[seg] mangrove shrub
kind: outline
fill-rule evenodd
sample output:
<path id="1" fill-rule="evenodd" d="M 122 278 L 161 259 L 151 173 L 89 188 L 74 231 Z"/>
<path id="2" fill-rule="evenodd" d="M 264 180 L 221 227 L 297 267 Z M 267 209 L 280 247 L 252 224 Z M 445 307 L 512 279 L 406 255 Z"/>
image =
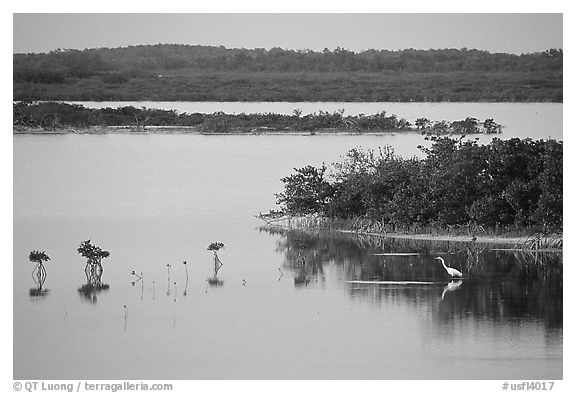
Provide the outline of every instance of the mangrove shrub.
<path id="1" fill-rule="evenodd" d="M 512 138 L 508 140 L 494 139 L 486 146 L 465 138 L 434 137 L 430 148 L 419 147 L 425 155 L 423 159 L 398 157 L 389 146 L 377 152 L 352 149 L 341 162 L 334 165 L 330 176 L 326 176 L 326 166 L 295 168 L 295 173 L 282 179 L 284 191 L 276 195 L 277 201 L 286 213 L 293 215 L 314 214 L 335 218 L 349 218 L 360 217 L 379 222 L 387 228 L 395 230 L 432 225 L 446 227 L 457 225 L 475 224 L 491 228 L 510 227 L 520 228 L 536 226 L 549 229 L 562 230 L 562 216 L 563 189 L 562 178 L 563 141 Z M 419 127 L 426 123 L 421 119 Z"/>

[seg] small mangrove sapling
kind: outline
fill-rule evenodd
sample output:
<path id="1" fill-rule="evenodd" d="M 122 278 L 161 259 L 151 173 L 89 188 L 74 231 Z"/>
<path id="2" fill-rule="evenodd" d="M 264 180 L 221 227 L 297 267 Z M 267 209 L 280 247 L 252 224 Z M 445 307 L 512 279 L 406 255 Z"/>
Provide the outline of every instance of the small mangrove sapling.
<path id="1" fill-rule="evenodd" d="M 87 259 L 86 263 L 85 272 L 89 283 L 95 286 L 100 286 L 101 277 L 103 273 L 102 260 L 110 256 L 110 252 L 102 249 L 99 247 L 91 244 L 91 240 L 82 241 L 77 251 L 77 252 Z"/>
<path id="2" fill-rule="evenodd" d="M 223 264 L 218 257 L 218 256 L 217 252 L 225 247 L 224 243 L 220 242 L 213 242 L 209 244 L 207 249 L 208 251 L 212 251 L 214 255 L 214 261 L 215 265 L 222 266 Z"/>
<path id="3" fill-rule="evenodd" d="M 30 252 L 29 257 L 30 262 L 35 263 L 36 265 L 33 270 L 32 275 L 33 279 L 38 287 L 38 289 L 34 292 L 41 293 L 42 291 L 42 287 L 45 281 L 47 275 L 46 270 L 44 266 L 44 262 L 51 260 L 45 251 L 40 251 L 34 250 Z"/>
<path id="4" fill-rule="evenodd" d="M 132 275 L 138 278 L 130 284 L 134 287 L 137 282 L 140 282 L 141 290 L 141 301 L 143 300 L 144 288 L 144 284 L 143 275 L 142 271 L 139 276 L 134 270 L 132 270 L 131 275 Z"/>
<path id="5" fill-rule="evenodd" d="M 106 290 L 110 287 L 106 284 L 102 284 L 101 280 L 103 272 L 102 260 L 110 256 L 110 252 L 92 244 L 90 240 L 86 240 L 81 243 L 76 251 L 86 258 L 85 274 L 88 282 L 77 290 L 86 298 L 89 299 L 92 303 L 96 303 L 96 293 L 102 290 Z"/>
<path id="6" fill-rule="evenodd" d="M 131 282 L 131 285 L 134 286 L 135 286 L 135 285 L 138 281 L 142 280 L 142 278 L 143 274 L 139 275 L 133 270 L 132 269 L 131 275 L 135 276 L 136 277 L 138 278 L 135 281 Z"/>
<path id="7" fill-rule="evenodd" d="M 171 281 L 170 278 L 170 273 L 171 265 L 169 264 L 165 265 L 167 266 L 168 279 L 167 284 L 167 296 L 171 295 L 170 294 L 170 285 Z"/>
<path id="8" fill-rule="evenodd" d="M 187 294 L 187 290 L 189 278 L 188 270 L 187 265 L 187 261 L 185 260 L 184 259 L 183 263 L 185 267 L 186 277 L 185 287 L 183 293 L 184 296 L 188 295 Z"/>

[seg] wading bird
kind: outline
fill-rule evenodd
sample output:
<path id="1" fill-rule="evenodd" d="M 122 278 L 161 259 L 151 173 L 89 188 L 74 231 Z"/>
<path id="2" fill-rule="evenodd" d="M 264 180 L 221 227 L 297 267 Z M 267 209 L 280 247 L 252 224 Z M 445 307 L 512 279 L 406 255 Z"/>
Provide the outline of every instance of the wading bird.
<path id="1" fill-rule="evenodd" d="M 444 258 L 438 257 L 433 258 L 436 259 L 440 260 L 443 266 L 447 272 L 451 277 L 462 277 L 462 273 L 459 271 L 453 268 L 449 267 L 447 267 L 443 259 Z"/>

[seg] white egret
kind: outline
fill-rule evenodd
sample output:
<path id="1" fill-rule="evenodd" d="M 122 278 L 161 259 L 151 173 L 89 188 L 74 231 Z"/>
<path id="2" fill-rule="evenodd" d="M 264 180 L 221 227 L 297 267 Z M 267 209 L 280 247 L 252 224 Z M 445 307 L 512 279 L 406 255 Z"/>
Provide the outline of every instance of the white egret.
<path id="1" fill-rule="evenodd" d="M 462 277 L 462 273 L 456 269 L 449 267 L 447 267 L 443 259 L 444 258 L 438 257 L 433 258 L 436 259 L 440 260 L 443 266 L 447 272 L 451 277 Z"/>

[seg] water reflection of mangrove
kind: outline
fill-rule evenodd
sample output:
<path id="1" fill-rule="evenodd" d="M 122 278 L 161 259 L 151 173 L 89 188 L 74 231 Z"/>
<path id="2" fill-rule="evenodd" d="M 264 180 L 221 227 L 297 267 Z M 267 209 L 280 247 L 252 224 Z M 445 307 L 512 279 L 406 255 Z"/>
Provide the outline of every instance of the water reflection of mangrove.
<path id="1" fill-rule="evenodd" d="M 212 286 L 222 286 L 225 282 L 217 276 L 223 264 L 220 260 L 217 254 L 218 253 L 214 253 L 214 261 L 213 270 L 214 268 L 213 276 L 208 278 L 207 279 L 208 284 Z"/>
<path id="2" fill-rule="evenodd" d="M 102 282 L 103 269 L 101 264 L 97 263 L 87 263 L 85 269 L 85 273 L 87 282 L 78 289 L 78 291 L 83 299 L 93 303 L 97 303 L 97 296 L 100 292 L 105 291 L 109 289 L 109 285 Z"/>
<path id="3" fill-rule="evenodd" d="M 325 264 L 333 264 L 344 273 L 350 295 L 356 297 L 368 298 L 377 303 L 398 299 L 433 310 L 434 318 L 442 322 L 468 315 L 495 321 L 536 319 L 544 321 L 548 328 L 562 327 L 562 285 L 563 269 L 561 253 L 526 253 L 507 251 L 493 251 L 484 245 L 473 243 L 430 242 L 401 239 L 390 239 L 380 238 L 376 241 L 337 233 L 326 234 L 279 230 L 275 228 L 266 227 L 261 230 L 279 237 L 276 250 L 284 255 L 284 267 L 293 271 L 296 278 L 302 275 L 301 257 L 306 261 L 306 273 L 309 278 L 323 276 Z M 439 261 L 432 259 L 441 253 L 447 264 L 463 272 L 464 280 L 451 280 Z M 375 255 L 373 254 L 402 253 L 417 255 Z M 416 283 L 428 283 L 434 285 L 420 285 Z M 372 282 L 367 284 L 359 283 L 364 281 Z"/>
<path id="4" fill-rule="evenodd" d="M 46 271 L 43 264 L 38 264 L 34 269 L 32 273 L 32 277 L 36 287 L 30 289 L 28 294 L 32 297 L 43 297 L 48 294 L 49 290 L 44 288 L 44 285 L 47 275 Z"/>

